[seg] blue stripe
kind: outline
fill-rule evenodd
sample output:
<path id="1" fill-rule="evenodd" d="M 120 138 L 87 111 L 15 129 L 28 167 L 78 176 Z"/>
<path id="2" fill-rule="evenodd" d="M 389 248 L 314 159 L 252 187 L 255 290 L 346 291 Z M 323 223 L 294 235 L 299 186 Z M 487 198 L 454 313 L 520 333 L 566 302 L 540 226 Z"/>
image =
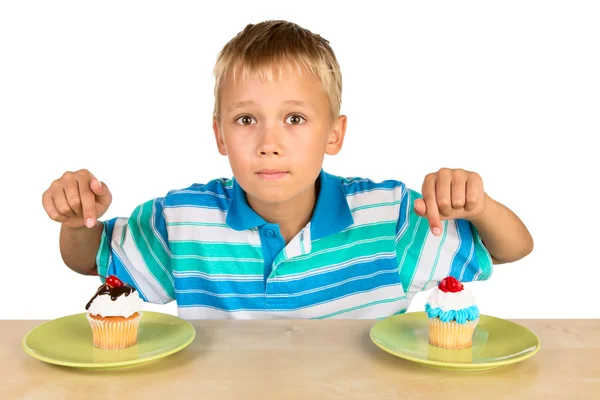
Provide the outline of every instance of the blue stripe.
<path id="1" fill-rule="evenodd" d="M 390 286 L 390 275 L 398 275 L 396 271 L 392 273 L 384 273 L 359 281 L 353 281 L 333 288 L 299 296 L 290 295 L 283 297 L 275 297 L 267 294 L 263 297 L 218 297 L 204 293 L 179 293 L 178 298 L 178 306 L 182 307 L 201 306 L 205 306 L 214 307 L 230 311 L 249 310 L 266 310 L 265 301 L 279 310 L 289 310 L 311 306 L 328 301 L 330 301 L 350 295 L 365 291 L 373 290 L 381 287 Z M 401 290 L 399 286 L 399 295 Z"/>
<path id="2" fill-rule="evenodd" d="M 460 238 L 460 244 L 458 250 L 452 260 L 451 270 L 450 275 L 461 281 L 468 282 L 469 280 L 465 275 L 465 267 L 468 271 L 469 265 L 465 265 L 472 251 L 473 245 L 473 237 L 470 228 L 470 222 L 465 220 L 455 220 L 459 238 Z M 472 280 L 473 273 L 468 273 L 467 276 L 470 275 Z"/>
<path id="3" fill-rule="evenodd" d="M 274 294 L 285 294 L 302 292 L 316 288 L 322 287 L 336 282 L 340 282 L 350 278 L 359 276 L 370 275 L 383 270 L 391 270 L 396 269 L 396 276 L 388 276 L 388 283 L 400 283 L 400 276 L 397 271 L 396 258 L 391 256 L 390 258 L 380 259 L 372 261 L 358 262 L 354 264 L 335 271 L 314 275 L 299 279 L 295 279 L 288 281 L 275 281 L 269 282 L 269 293 Z M 282 263 L 279 268 L 286 268 L 286 264 Z"/>
<path id="4" fill-rule="evenodd" d="M 396 227 L 396 235 L 405 229 L 409 222 L 412 204 L 409 204 L 416 200 L 412 198 L 411 194 L 408 189 L 404 186 L 402 193 L 402 200 L 400 205 L 399 216 L 398 221 Z"/>
<path id="5" fill-rule="evenodd" d="M 184 189 L 170 191 L 167 197 L 167 203 L 165 207 L 173 206 L 192 205 L 203 206 L 211 208 L 217 208 L 221 210 L 226 211 L 229 207 L 231 196 L 231 187 L 225 187 L 223 180 L 219 179 L 215 179 L 205 184 L 196 184 Z"/>
<path id="6" fill-rule="evenodd" d="M 118 218 L 113 218 L 111 219 L 103 222 L 105 229 L 107 242 L 110 246 L 110 241 L 112 238 L 113 233 L 115 224 Z"/>
<path id="7" fill-rule="evenodd" d="M 225 199 L 204 193 L 173 193 L 168 196 L 166 207 L 189 206 L 202 206 L 208 208 L 216 208 L 220 210 L 225 211 L 229 209 L 230 201 L 229 199 Z"/>
<path id="8" fill-rule="evenodd" d="M 144 301 L 148 302 L 148 299 L 139 287 L 137 283 L 129 272 L 125 265 L 115 251 L 112 251 L 112 260 L 109 265 L 108 271 L 108 275 L 114 275 L 124 282 L 132 286 L 137 290 L 139 295 Z"/>
<path id="9" fill-rule="evenodd" d="M 260 294 L 264 293 L 264 281 L 261 279 L 254 281 L 241 281 L 223 280 L 217 281 L 195 276 L 181 277 L 175 276 L 175 290 L 204 290 L 215 293 L 226 294 L 239 294 L 243 295 L 250 294 Z"/>
<path id="10" fill-rule="evenodd" d="M 403 188 L 405 186 L 404 183 L 396 180 L 387 180 L 380 182 L 375 182 L 371 180 L 364 180 L 362 181 L 353 182 L 349 184 L 343 185 L 346 195 L 352 195 L 360 193 L 360 192 L 376 190 L 377 189 L 390 190 L 390 191 L 399 187 Z M 344 182 L 344 180 L 341 181 Z"/>
<path id="11" fill-rule="evenodd" d="M 168 237 L 167 233 L 166 224 L 163 211 L 164 211 L 164 198 L 158 198 L 154 203 L 155 209 L 155 213 L 153 214 L 154 218 L 154 223 L 153 227 L 160 236 L 164 244 L 167 248 L 167 252 L 170 252 L 168 241 Z"/>

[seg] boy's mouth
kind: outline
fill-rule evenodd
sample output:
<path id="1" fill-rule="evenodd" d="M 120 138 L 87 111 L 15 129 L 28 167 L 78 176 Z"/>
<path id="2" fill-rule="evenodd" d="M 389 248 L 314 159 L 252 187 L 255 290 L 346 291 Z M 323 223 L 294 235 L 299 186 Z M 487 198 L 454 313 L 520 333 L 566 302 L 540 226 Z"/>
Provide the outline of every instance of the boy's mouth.
<path id="1" fill-rule="evenodd" d="M 288 173 L 287 171 L 270 169 L 265 169 L 258 171 L 256 174 L 261 178 L 265 180 L 277 180 L 282 178 L 285 177 Z"/>

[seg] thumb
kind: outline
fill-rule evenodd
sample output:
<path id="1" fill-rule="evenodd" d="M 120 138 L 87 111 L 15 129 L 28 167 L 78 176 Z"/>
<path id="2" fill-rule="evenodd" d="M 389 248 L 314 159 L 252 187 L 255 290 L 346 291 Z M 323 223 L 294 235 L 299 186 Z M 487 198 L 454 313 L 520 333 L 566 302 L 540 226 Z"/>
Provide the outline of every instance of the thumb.
<path id="1" fill-rule="evenodd" d="M 415 212 L 417 215 L 422 217 L 426 216 L 426 212 L 427 210 L 425 202 L 422 198 L 419 198 L 414 201 L 414 208 Z"/>

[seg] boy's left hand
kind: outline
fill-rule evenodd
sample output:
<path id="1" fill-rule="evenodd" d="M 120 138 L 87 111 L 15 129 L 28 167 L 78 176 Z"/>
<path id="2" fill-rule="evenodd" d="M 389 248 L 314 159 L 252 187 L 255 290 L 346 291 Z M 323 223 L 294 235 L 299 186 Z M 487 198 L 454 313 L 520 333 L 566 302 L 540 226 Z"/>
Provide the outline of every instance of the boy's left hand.
<path id="1" fill-rule="evenodd" d="M 483 181 L 477 173 L 459 169 L 442 168 L 438 172 L 429 174 L 425 177 L 422 189 L 422 198 L 415 200 L 414 205 L 416 214 L 427 219 L 434 235 L 440 235 L 442 231 L 441 226 L 441 220 L 460 219 L 470 220 L 481 214 L 484 208 L 485 199 L 486 195 L 483 188 Z"/>

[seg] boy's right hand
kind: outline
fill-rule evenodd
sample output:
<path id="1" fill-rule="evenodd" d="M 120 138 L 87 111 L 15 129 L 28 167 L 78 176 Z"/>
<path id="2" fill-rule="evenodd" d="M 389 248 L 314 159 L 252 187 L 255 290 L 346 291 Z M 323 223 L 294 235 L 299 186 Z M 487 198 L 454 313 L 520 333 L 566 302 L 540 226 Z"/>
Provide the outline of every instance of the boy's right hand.
<path id="1" fill-rule="evenodd" d="M 70 228 L 81 228 L 85 226 L 91 228 L 96 224 L 97 218 L 99 218 L 106 212 L 112 201 L 112 195 L 107 186 L 96 179 L 91 172 L 83 169 L 75 172 L 65 172 L 62 177 L 52 182 L 50 186 L 44 193 L 42 197 L 42 202 L 45 210 L 50 218 Z"/>

